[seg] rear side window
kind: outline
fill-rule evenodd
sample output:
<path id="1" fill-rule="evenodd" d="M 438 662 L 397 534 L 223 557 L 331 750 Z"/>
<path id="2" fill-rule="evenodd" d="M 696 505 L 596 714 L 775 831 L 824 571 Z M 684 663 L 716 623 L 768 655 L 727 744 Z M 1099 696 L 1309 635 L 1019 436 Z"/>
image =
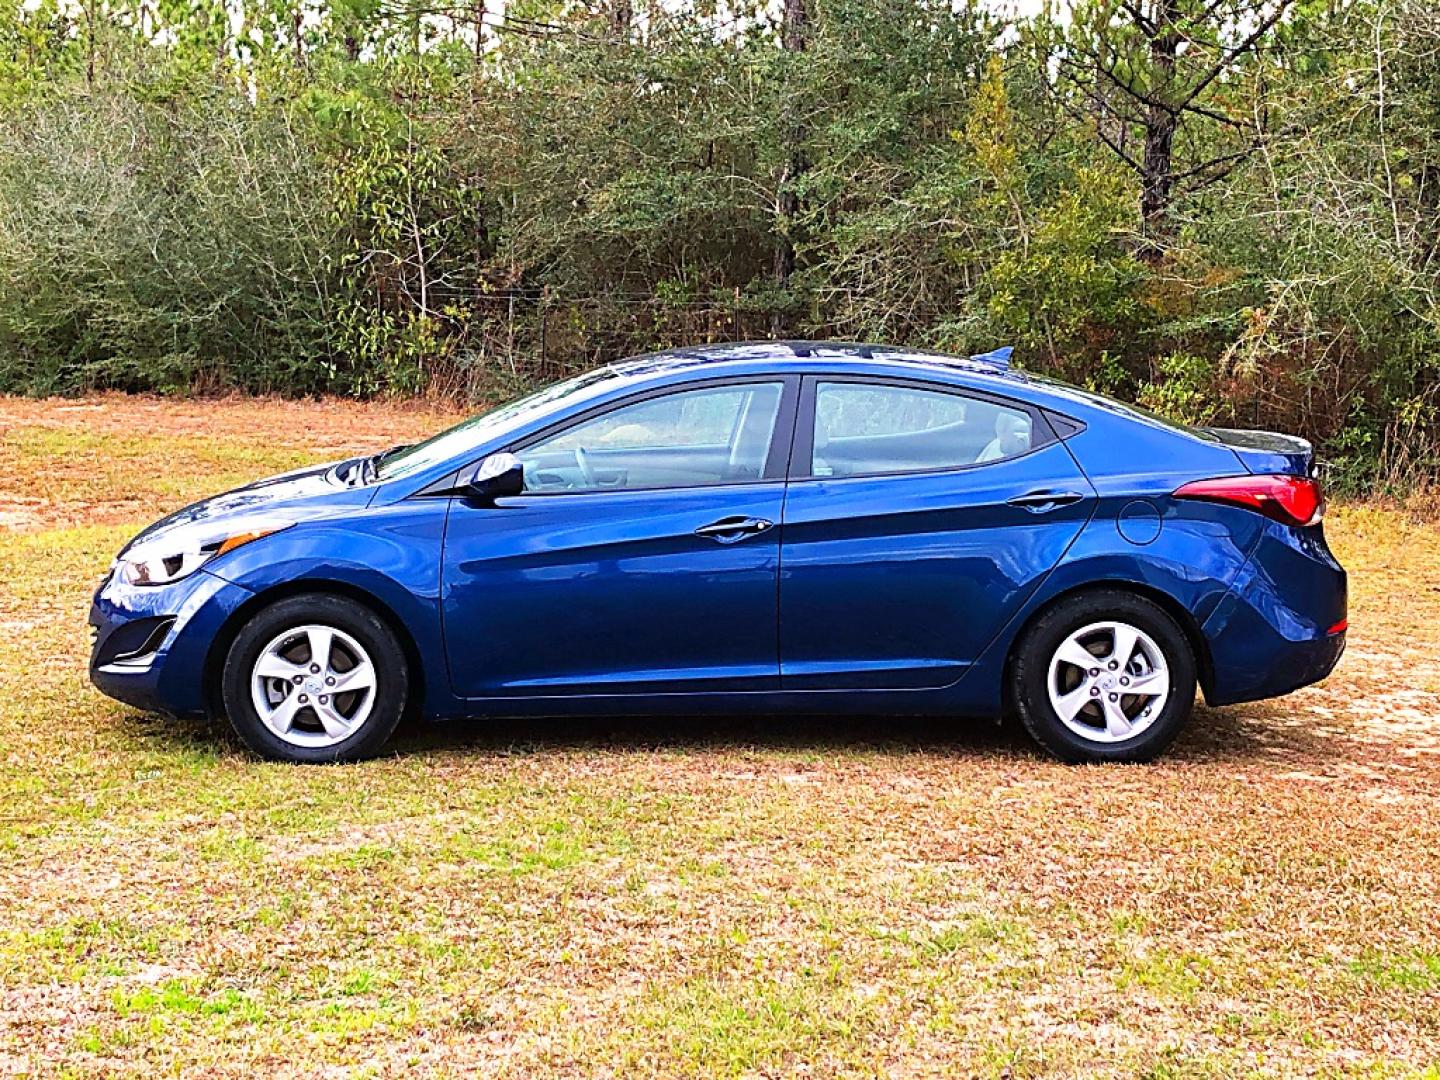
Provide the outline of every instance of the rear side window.
<path id="1" fill-rule="evenodd" d="M 899 385 L 820 381 L 816 386 L 815 421 L 811 474 L 817 476 L 867 475 L 945 469 L 996 461 L 1027 452 L 1034 444 L 1031 416 L 1027 410 L 958 394 Z"/>

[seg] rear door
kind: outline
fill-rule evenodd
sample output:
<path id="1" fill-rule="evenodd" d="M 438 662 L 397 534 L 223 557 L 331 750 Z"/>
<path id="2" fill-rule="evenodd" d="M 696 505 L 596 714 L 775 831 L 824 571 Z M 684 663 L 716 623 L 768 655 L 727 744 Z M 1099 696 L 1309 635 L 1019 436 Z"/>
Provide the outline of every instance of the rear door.
<path id="1" fill-rule="evenodd" d="M 916 380 L 815 376 L 804 380 L 784 516 L 780 582 L 781 685 L 783 689 L 938 688 L 956 682 L 1060 559 L 1093 511 L 1096 494 L 1040 411 L 1023 403 Z"/>

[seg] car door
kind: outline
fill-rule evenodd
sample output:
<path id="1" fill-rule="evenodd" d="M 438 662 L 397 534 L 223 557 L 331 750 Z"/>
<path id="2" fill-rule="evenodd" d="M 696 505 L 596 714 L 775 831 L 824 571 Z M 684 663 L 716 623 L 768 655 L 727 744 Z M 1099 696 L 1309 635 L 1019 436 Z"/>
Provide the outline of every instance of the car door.
<path id="1" fill-rule="evenodd" d="M 777 575 L 784 474 L 799 388 L 799 379 L 757 378 L 708 382 L 648 393 L 585 414 L 510 447 L 524 465 L 526 491 L 484 507 L 457 496 L 449 509 L 442 572 L 442 609 L 449 674 L 456 695 L 466 698 L 766 690 L 778 686 Z"/>
<path id="2" fill-rule="evenodd" d="M 780 586 L 781 677 L 784 690 L 860 688 L 906 689 L 940 687 L 956 682 L 1061 557 L 1093 511 L 1096 494 L 1040 411 L 1025 404 L 925 381 L 814 376 L 805 378 L 783 525 Z"/>

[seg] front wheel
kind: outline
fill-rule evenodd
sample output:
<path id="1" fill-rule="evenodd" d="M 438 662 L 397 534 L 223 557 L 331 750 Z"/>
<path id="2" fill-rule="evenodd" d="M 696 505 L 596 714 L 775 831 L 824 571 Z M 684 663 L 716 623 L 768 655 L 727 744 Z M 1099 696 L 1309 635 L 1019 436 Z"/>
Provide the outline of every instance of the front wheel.
<path id="1" fill-rule="evenodd" d="M 1061 600 L 1030 627 L 1017 645 L 1010 671 L 1010 691 L 1025 729 L 1043 747 L 1064 761 L 1150 761 L 1162 753 L 1178 734 L 1193 710 L 1196 685 L 1196 662 L 1187 638 L 1172 617 L 1147 597 L 1108 588 Z"/>
<path id="2" fill-rule="evenodd" d="M 313 763 L 356 760 L 375 755 L 394 731 L 403 712 L 408 694 L 408 673 L 403 650 L 388 626 L 366 607 L 339 596 L 317 594 L 288 598 L 263 609 L 241 628 L 228 653 L 222 676 L 222 696 L 226 712 L 239 737 L 254 751 L 273 760 Z"/>

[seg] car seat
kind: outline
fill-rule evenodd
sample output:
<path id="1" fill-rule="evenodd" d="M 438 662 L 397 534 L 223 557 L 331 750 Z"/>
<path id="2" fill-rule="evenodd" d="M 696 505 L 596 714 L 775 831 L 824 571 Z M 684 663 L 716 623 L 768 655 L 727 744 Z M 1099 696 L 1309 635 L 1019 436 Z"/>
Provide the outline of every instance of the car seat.
<path id="1" fill-rule="evenodd" d="M 1031 426 L 1029 417 L 1015 412 L 1003 411 L 997 414 L 995 422 L 995 436 L 981 451 L 975 463 L 992 461 L 1022 453 L 1030 448 L 1031 442 L 1030 436 Z"/>

